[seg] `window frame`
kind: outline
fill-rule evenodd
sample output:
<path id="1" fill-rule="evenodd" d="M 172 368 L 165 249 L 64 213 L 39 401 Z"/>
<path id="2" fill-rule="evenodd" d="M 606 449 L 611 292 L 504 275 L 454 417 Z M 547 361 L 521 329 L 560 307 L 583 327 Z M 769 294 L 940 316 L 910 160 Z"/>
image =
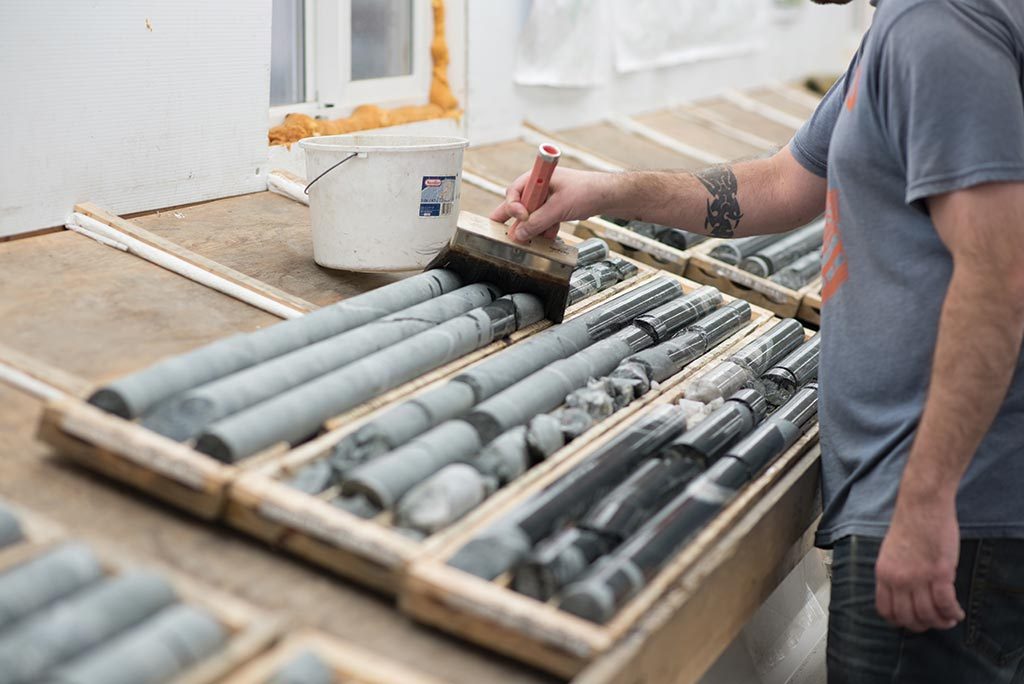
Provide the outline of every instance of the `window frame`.
<path id="1" fill-rule="evenodd" d="M 433 15 L 430 3 L 425 0 L 412 0 L 412 71 L 411 75 L 351 81 L 351 0 L 304 0 L 305 55 L 305 102 L 269 107 L 270 126 L 280 124 L 288 113 L 301 113 L 313 116 L 341 117 L 355 107 L 364 103 L 388 107 L 427 103 L 433 67 L 430 46 L 433 36 Z"/>

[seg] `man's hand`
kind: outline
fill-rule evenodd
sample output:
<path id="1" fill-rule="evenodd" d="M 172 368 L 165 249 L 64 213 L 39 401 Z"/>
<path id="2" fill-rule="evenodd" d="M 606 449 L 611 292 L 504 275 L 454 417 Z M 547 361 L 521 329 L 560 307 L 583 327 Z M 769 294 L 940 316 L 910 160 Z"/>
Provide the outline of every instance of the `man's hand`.
<path id="1" fill-rule="evenodd" d="M 633 171 L 606 173 L 557 168 L 550 182 L 550 195 L 546 202 L 530 215 L 520 200 L 529 174 L 523 174 L 508 189 L 505 200 L 491 215 L 491 219 L 503 223 L 512 217 L 520 222 L 510 233 L 510 237 L 521 242 L 556 229 L 560 222 L 587 218 L 604 214 L 627 220 L 638 219 L 700 233 L 710 234 L 719 220 L 723 203 L 727 204 L 733 218 L 730 233 L 734 237 L 785 231 L 805 224 L 825 210 L 826 181 L 804 169 L 786 147 L 771 157 L 744 161 L 695 173 L 679 171 Z M 728 171 L 728 183 L 707 183 L 708 174 Z"/>
<path id="2" fill-rule="evenodd" d="M 959 552 L 960 537 L 955 507 L 955 497 L 936 496 L 934 492 L 919 494 L 909 491 L 901 491 L 890 529 L 883 542 L 876 565 L 876 606 L 880 615 L 894 625 L 917 633 L 932 629 L 950 629 L 964 618 L 964 613 L 957 601 L 954 584 Z"/>
<path id="3" fill-rule="evenodd" d="M 490 219 L 503 223 L 511 217 L 518 222 L 508 234 L 514 240 L 524 242 L 539 235 L 555 237 L 560 222 L 588 218 L 600 212 L 602 196 L 606 196 L 616 188 L 615 174 L 556 168 L 550 182 L 550 193 L 547 201 L 531 215 L 521 201 L 521 196 L 530 174 L 525 172 L 507 189 L 505 201 L 492 212 Z"/>

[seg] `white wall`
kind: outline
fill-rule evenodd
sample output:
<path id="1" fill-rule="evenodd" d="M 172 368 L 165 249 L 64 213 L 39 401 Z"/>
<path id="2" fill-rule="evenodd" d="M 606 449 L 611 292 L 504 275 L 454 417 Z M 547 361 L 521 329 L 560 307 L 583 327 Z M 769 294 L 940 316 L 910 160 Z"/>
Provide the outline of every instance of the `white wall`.
<path id="1" fill-rule="evenodd" d="M 468 0 L 468 133 L 473 145 L 512 138 L 524 119 L 546 128 L 556 129 L 595 121 L 614 113 L 627 114 L 647 111 L 686 101 L 712 96 L 725 90 L 843 69 L 852 53 L 851 33 L 854 29 L 855 7 L 819 7 L 806 3 L 788 23 L 772 21 L 760 35 L 764 48 L 751 54 L 625 74 L 615 73 L 612 56 L 612 35 L 594 37 L 592 49 L 601 51 L 608 70 L 603 85 L 587 88 L 558 88 L 516 85 L 513 81 L 519 35 L 528 15 L 531 0 Z M 596 2 L 629 2 L 625 0 L 592 0 Z"/>
<path id="2" fill-rule="evenodd" d="M 62 224 L 76 201 L 92 200 L 121 214 L 265 189 L 270 43 L 270 0 L 34 0 L 27 2 L 5 0 L 0 7 L 0 110 L 6 132 L 0 157 L 0 236 Z"/>

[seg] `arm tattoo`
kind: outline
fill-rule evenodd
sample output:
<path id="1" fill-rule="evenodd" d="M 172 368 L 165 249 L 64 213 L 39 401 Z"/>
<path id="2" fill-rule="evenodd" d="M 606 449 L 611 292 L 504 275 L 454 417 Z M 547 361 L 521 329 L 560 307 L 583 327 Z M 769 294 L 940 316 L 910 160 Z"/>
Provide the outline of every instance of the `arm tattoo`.
<path id="1" fill-rule="evenodd" d="M 722 165 L 703 170 L 694 174 L 712 196 L 707 201 L 707 213 L 705 221 L 705 230 L 715 237 L 732 238 L 742 216 L 737 198 L 737 191 L 738 181 L 731 167 Z"/>

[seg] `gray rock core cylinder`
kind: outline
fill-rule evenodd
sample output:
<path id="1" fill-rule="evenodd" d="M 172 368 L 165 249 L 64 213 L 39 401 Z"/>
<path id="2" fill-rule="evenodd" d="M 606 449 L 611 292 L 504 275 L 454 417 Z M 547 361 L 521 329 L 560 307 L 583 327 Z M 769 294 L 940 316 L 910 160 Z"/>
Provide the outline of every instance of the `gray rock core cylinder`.
<path id="1" fill-rule="evenodd" d="M 364 324 L 453 290 L 462 285 L 459 277 L 451 271 L 431 270 L 317 310 L 295 319 L 288 320 L 251 333 L 231 336 L 187 353 L 168 358 L 136 373 L 120 378 L 100 389 L 89 398 L 90 403 L 124 418 L 135 418 L 170 396 Z"/>
<path id="2" fill-rule="evenodd" d="M 598 238 L 588 238 L 577 245 L 577 268 L 589 266 L 608 258 L 610 252 L 606 242 Z"/>
<path id="3" fill-rule="evenodd" d="M 527 294 L 513 294 L 441 324 L 254 406 L 212 424 L 197 440 L 196 449 L 224 461 L 233 462 L 282 441 L 294 444 L 314 434 L 326 419 L 344 412 L 403 383 L 416 378 L 510 333 L 542 319 L 544 307 L 538 298 Z"/>
<path id="4" fill-rule="evenodd" d="M 175 591 L 163 578 L 147 573 L 133 571 L 85 589 L 11 626 L 0 635 L 0 684 L 18 684 L 36 682 L 52 667 L 92 648 L 176 601 Z"/>
<path id="5" fill-rule="evenodd" d="M 151 618 L 106 643 L 59 668 L 48 681 L 54 684 L 164 684 L 219 650 L 226 643 L 228 636 L 227 630 L 207 612 L 189 605 L 178 604 L 167 608 Z"/>
<path id="6" fill-rule="evenodd" d="M 774 274 L 769 278 L 771 281 L 794 290 L 804 287 L 820 273 L 821 263 L 821 253 L 819 249 L 814 249 Z"/>
<path id="7" fill-rule="evenodd" d="M 10 545 L 23 539 L 23 534 L 20 523 L 15 514 L 1 504 L 0 506 L 0 548 Z"/>
<path id="8" fill-rule="evenodd" d="M 713 257 L 730 265 L 737 265 L 746 257 L 769 245 L 782 239 L 787 234 L 772 234 L 727 240 L 714 247 L 709 254 Z"/>
<path id="9" fill-rule="evenodd" d="M 389 409 L 340 442 L 330 457 L 337 471 L 343 473 L 374 457 L 395 449 L 443 422 L 464 415 L 477 403 L 484 400 L 553 362 L 566 357 L 606 337 L 642 313 L 679 296 L 682 291 L 678 281 L 664 277 L 657 277 L 565 322 L 542 331 L 474 365 L 444 384 L 429 390 Z"/>
<path id="10" fill-rule="evenodd" d="M 745 386 L 757 383 L 757 378 L 773 364 L 802 343 L 804 335 L 803 327 L 794 319 L 784 319 L 722 362 L 686 385 L 683 392 L 686 398 L 706 403 L 719 399 L 723 399 Z M 757 388 L 763 392 L 763 388 Z"/>
<path id="11" fill-rule="evenodd" d="M 777 407 L 788 401 L 799 387 L 817 379 L 820 345 L 820 333 L 815 335 L 763 374 L 761 379 L 765 388 L 765 398 L 770 405 Z"/>
<path id="12" fill-rule="evenodd" d="M 466 286 L 348 331 L 303 347 L 175 396 L 155 407 L 143 420 L 143 425 L 173 439 L 182 440 L 194 437 L 212 422 L 254 405 L 460 315 L 493 302 L 501 293 L 491 285 L 482 283 Z"/>
<path id="13" fill-rule="evenodd" d="M 313 652 L 307 650 L 302 652 L 283 665 L 265 684 L 334 684 L 336 680 L 335 673 L 332 668 Z"/>
<path id="14" fill-rule="evenodd" d="M 91 550 L 81 543 L 67 543 L 15 566 L 0 574 L 0 630 L 33 613 L 100 580 L 103 576 L 102 566 Z"/>
<path id="15" fill-rule="evenodd" d="M 824 230 L 824 221 L 818 221 L 790 233 L 782 239 L 767 246 L 747 257 L 739 264 L 741 268 L 758 276 L 767 277 L 799 259 L 808 253 L 821 247 Z"/>

